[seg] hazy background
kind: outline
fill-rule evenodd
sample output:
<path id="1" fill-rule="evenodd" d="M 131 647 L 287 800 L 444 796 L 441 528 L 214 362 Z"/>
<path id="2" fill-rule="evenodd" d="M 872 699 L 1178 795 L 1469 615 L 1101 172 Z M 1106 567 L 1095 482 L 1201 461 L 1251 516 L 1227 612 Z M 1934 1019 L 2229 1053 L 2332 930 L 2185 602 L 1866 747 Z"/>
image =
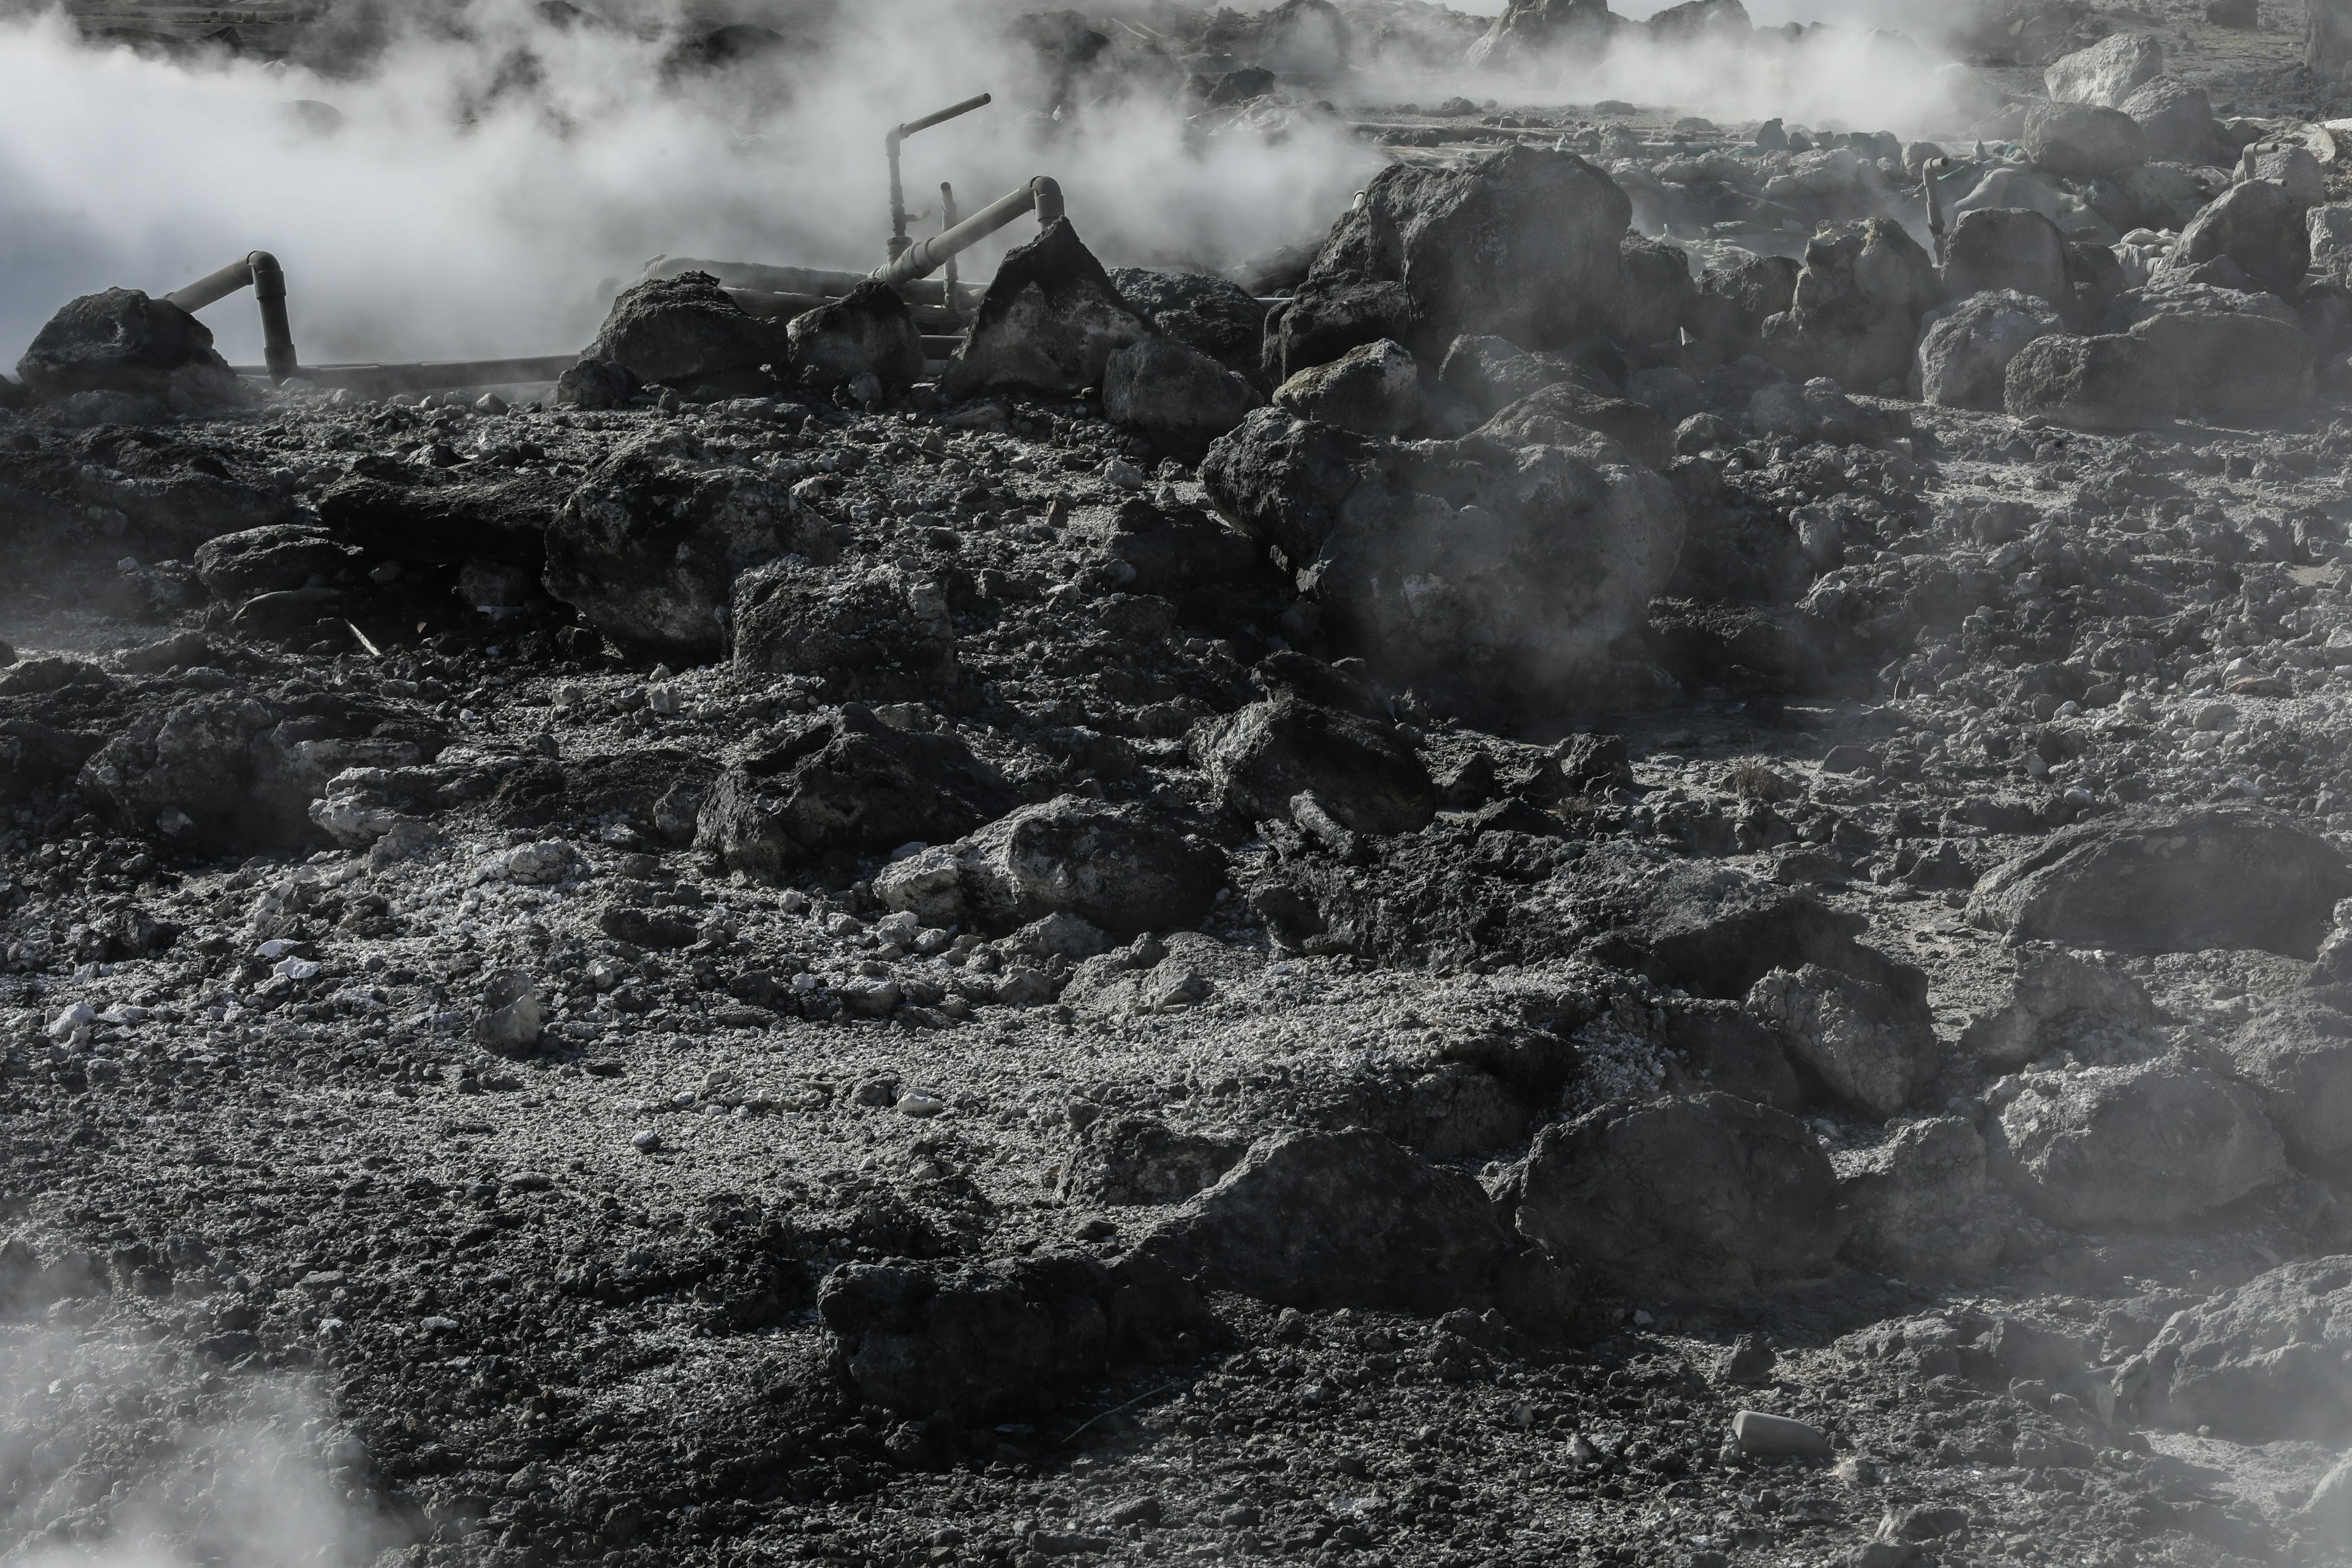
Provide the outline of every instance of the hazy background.
<path id="1" fill-rule="evenodd" d="M 366 13 L 377 33 L 363 75 L 206 55 L 185 62 L 82 41 L 57 16 L 0 20 L 0 366 L 66 299 L 113 284 L 164 293 L 254 247 L 273 250 L 287 268 L 295 336 L 306 361 L 543 353 L 577 349 L 593 334 L 611 290 L 659 254 L 866 269 L 880 259 L 887 226 L 881 138 L 887 125 L 985 89 L 997 103 L 908 143 L 908 205 L 932 209 L 946 178 L 967 212 L 1041 172 L 1060 180 L 1076 228 L 1108 262 L 1223 264 L 1319 235 L 1382 160 L 1327 116 L 1222 128 L 1166 80 L 1042 119 L 1054 90 L 1033 49 L 1008 41 L 1006 23 L 1031 5 L 895 0 L 762 16 L 804 41 L 714 71 L 679 70 L 676 27 L 641 6 L 618 26 L 560 5 L 475 0 L 471 4 Z M 1738 119 L 1771 114 L 1874 128 L 1920 115 L 1928 58 L 1894 62 L 1853 27 L 1802 52 L 1743 45 L 1668 53 L 1638 47 L 1539 84 L 1372 72 L 1360 89 L 1390 98 L 1460 90 L 1519 103 L 1620 97 Z M 211 306 L 204 317 L 233 363 L 258 361 L 258 329 L 248 296 Z M 1003 245 L 973 254 L 965 275 L 984 279 Z M 290 111 L 297 100 L 332 106 L 333 116 Z M 1034 233 L 1025 221 L 1005 231 L 1005 245 Z"/>

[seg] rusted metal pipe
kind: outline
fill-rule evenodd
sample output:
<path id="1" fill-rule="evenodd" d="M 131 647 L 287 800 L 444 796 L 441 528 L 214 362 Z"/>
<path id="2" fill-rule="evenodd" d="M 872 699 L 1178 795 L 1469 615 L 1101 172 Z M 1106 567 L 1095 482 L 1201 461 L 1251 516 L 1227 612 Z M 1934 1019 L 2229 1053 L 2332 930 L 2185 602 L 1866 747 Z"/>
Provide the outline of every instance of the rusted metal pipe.
<path id="1" fill-rule="evenodd" d="M 894 260 L 908 248 L 908 220 L 902 192 L 899 153 L 900 143 L 908 137 L 992 102 L 992 94 L 983 93 L 932 113 L 892 128 L 886 135 L 886 155 L 888 166 L 889 195 L 893 232 L 888 247 L 888 257 Z"/>
<path id="2" fill-rule="evenodd" d="M 943 233 L 953 228 L 957 222 L 957 212 L 951 184 L 941 181 L 940 188 Z M 953 315 L 958 284 L 958 274 L 955 258 L 950 255 L 944 263 L 944 292 L 950 312 Z"/>
<path id="3" fill-rule="evenodd" d="M 293 373 L 293 378 L 322 386 L 342 388 L 366 395 L 383 396 L 394 393 L 451 390 L 477 386 L 553 381 L 580 361 L 577 353 L 558 355 L 474 361 L 333 364 L 303 368 Z M 243 376 L 268 374 L 261 367 L 232 367 Z"/>
<path id="4" fill-rule="evenodd" d="M 1947 235 L 1941 195 L 1937 187 L 1938 178 L 1952 166 L 1948 157 L 1935 157 L 1925 162 L 1922 171 L 1922 191 L 1927 210 L 1927 219 L 1933 244 L 1936 264 L 1939 268 L 1947 263 Z"/>
<path id="5" fill-rule="evenodd" d="M 932 238 L 912 245 L 872 274 L 874 279 L 895 287 L 922 279 L 953 257 L 1025 214 L 1034 211 L 1043 227 L 1064 215 L 1062 193 L 1051 176 L 1035 176 L 1026 185 L 993 202 L 957 226 Z"/>
<path id="6" fill-rule="evenodd" d="M 273 383 L 282 383 L 299 373 L 299 358 L 290 332 L 287 303 L 287 289 L 283 268 L 272 254 L 257 250 L 164 297 L 170 302 L 192 314 L 250 285 L 254 291 L 262 322 L 267 374 Z"/>

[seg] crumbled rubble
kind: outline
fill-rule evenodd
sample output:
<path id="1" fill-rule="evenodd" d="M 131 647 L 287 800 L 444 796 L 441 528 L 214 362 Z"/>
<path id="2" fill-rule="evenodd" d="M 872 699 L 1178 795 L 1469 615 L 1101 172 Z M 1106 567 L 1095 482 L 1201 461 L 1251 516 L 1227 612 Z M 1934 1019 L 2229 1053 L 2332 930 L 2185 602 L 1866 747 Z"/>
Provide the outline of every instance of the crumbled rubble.
<path id="1" fill-rule="evenodd" d="M 0 1057 L 3 1556 L 118 1542 L 160 1496 L 226 1517 L 193 1456 L 276 1442 L 381 1564 L 1311 1560 L 1319 1565 L 2328 1563 L 2352 1549 L 2341 1317 L 2352 1285 L 2352 730 L 2347 194 L 2323 76 L 2257 121 L 2246 24 L 2017 4 L 1954 22 L 1939 141 L 1609 104 L 1363 101 L 1400 60 L 1516 96 L 1551 54 L 1689 42 L 1789 61 L 1826 41 L 1706 0 L 1633 24 L 1588 1 L 1517 0 L 1491 20 L 1416 5 L 1291 0 L 1268 11 L 1022 17 L 1041 123 L 1075 137 L 1101 105 L 1181 102 L 1193 135 L 1349 132 L 1391 160 L 1318 237 L 1244 267 L 1145 268 L 1065 217 L 1010 254 L 946 362 L 883 285 L 772 321 L 694 269 L 626 287 L 583 363 L 533 395 L 372 400 L 238 384 L 185 311 L 119 289 L 68 304 L 0 400 Z M 709 35 L 677 68 L 729 71 L 751 37 Z"/>

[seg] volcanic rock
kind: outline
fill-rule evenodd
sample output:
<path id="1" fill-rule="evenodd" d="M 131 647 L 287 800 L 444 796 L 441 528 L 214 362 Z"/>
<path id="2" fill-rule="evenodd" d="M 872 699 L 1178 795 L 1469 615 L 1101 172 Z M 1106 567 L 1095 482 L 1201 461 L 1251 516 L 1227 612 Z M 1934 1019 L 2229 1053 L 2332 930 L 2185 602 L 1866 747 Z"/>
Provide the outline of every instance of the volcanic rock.
<path id="1" fill-rule="evenodd" d="M 1843 1237 L 1832 1170 L 1804 1123 L 1790 1116 L 1719 1092 L 1693 1097 L 1609 1105 L 1538 1132 L 1518 1177 L 1517 1219 L 1519 1230 L 1559 1259 L 1573 1261 L 1615 1289 L 1650 1299 L 1733 1294 L 1816 1273 L 1830 1262 Z"/>
<path id="2" fill-rule="evenodd" d="M 1115 267 L 1108 271 L 1111 281 L 1128 305 L 1151 321 L 1165 339 L 1207 356 L 1226 369 L 1248 377 L 1259 373 L 1267 308 L 1239 285 L 1216 276 Z"/>
<path id="3" fill-rule="evenodd" d="M 1310 272 L 1310 281 L 1331 279 L 1403 284 L 1414 310 L 1412 335 L 1389 332 L 1412 347 L 1440 355 L 1457 335 L 1496 335 L 1529 349 L 1559 348 L 1607 326 L 1622 296 L 1624 262 L 1619 246 L 1631 216 L 1631 202 L 1606 174 L 1572 153 L 1517 145 L 1456 169 L 1396 163 L 1375 177 L 1356 206 L 1335 225 Z"/>
<path id="4" fill-rule="evenodd" d="M 836 554 L 829 524 L 751 468 L 716 467 L 689 437 L 656 431 L 621 447 L 592 468 L 560 510 L 547 533 L 544 584 L 551 595 L 572 605 L 614 640 L 706 658 L 724 651 L 734 580 L 745 567 L 792 553 L 825 561 Z"/>
<path id="5" fill-rule="evenodd" d="M 2207 163 L 2216 161 L 2211 157 L 2218 128 L 2206 89 L 2168 76 L 2159 76 L 2144 82 L 2116 106 L 2141 126 L 2150 159 Z"/>
<path id="6" fill-rule="evenodd" d="M 699 810 L 696 847 L 719 856 L 730 868 L 771 877 L 796 869 L 836 850 L 872 854 L 913 840 L 950 840 L 1010 809 L 1013 802 L 1003 784 L 963 742 L 950 735 L 900 731 L 884 724 L 865 706 L 853 703 L 806 721 L 781 743 L 730 765 L 716 780 Z"/>
<path id="7" fill-rule="evenodd" d="M 1108 363 L 1117 352 L 1155 334 L 1151 323 L 1129 305 L 1066 218 L 1055 218 L 1035 238 L 1008 252 L 981 301 L 964 341 L 940 380 L 943 395 L 966 398 L 989 390 L 1021 390 L 1048 396 L 1066 396 L 1101 384 Z"/>
<path id="8" fill-rule="evenodd" d="M 2315 952 L 2336 900 L 2352 890 L 2352 872 L 2333 845 L 2285 816 L 2259 807 L 2204 807 L 2175 812 L 2146 812 L 2095 821 L 2062 830 L 1979 881 L 1969 903 L 1969 920 L 1981 929 L 2075 947 L 2173 952 L 2213 948 L 2262 949 L 2306 958 Z"/>
<path id="9" fill-rule="evenodd" d="M 239 603 L 258 594 L 299 588 L 341 575 L 355 553 L 321 530 L 296 525 L 274 525 L 220 535 L 197 547 L 194 559 L 196 573 L 205 586 L 225 602 Z"/>
<path id="10" fill-rule="evenodd" d="M 2037 103 L 2028 110 L 2020 139 L 2034 169 L 2063 178 L 2092 178 L 2116 175 L 2147 160 L 2147 139 L 2136 121 L 2119 110 L 2077 103 Z"/>
<path id="11" fill-rule="evenodd" d="M 746 571 L 734 581 L 732 598 L 732 667 L 747 678 L 783 674 L 819 677 L 827 701 L 884 702 L 936 700 L 953 696 L 961 677 L 945 589 L 934 576 L 896 565 L 876 566 L 852 577 L 793 562 L 772 562 Z"/>
<path id="12" fill-rule="evenodd" d="M 1244 820 L 1288 819 L 1293 800 L 1306 792 L 1350 832 L 1382 834 L 1412 832 L 1431 821 L 1436 807 L 1434 785 L 1414 751 L 1391 724 L 1286 697 L 1252 705 L 1202 728 L 1192 743 L 1221 800 Z"/>
<path id="13" fill-rule="evenodd" d="M 2037 298 L 2054 309 L 2071 301 L 2064 237 L 2045 216 L 2022 209 L 1994 208 L 1962 213 L 1949 234 L 1942 280 L 1948 294 L 1957 298 L 1990 291 L 2009 290 Z"/>
<path id="14" fill-rule="evenodd" d="M 1826 375 L 1852 390 L 1868 392 L 1907 379 L 1919 316 L 1938 299 L 1939 288 L 1930 258 L 1898 226 L 1888 220 L 1874 218 L 1827 227 L 1809 241 L 1790 310 L 1763 323 L 1762 334 L 1769 354 L 1793 376 Z"/>
<path id="15" fill-rule="evenodd" d="M 1257 1143 L 1219 1180 L 1160 1221 L 1136 1244 L 1135 1254 L 1197 1279 L 1204 1286 L 1307 1310 L 1368 1306 L 1428 1313 L 1492 1300 L 1494 1276 L 1514 1247 L 1508 1228 L 1475 1179 L 1457 1170 L 1430 1164 L 1374 1132 L 1360 1128 L 1334 1132 L 1288 1131 Z"/>
<path id="16" fill-rule="evenodd" d="M 2053 1225 L 2088 1229 L 2115 1226 L 2162 1226 L 2211 1212 L 2269 1184 L 2284 1173 L 2282 1146 L 2253 1089 L 2186 1063 L 2159 1059 L 2132 1067 L 2087 1068 L 2071 1075 L 2032 1075 L 1989 1128 L 1991 1168 L 1997 1179 L 2033 1213 Z"/>
<path id="17" fill-rule="evenodd" d="M 1397 342 L 1386 339 L 1350 349 L 1335 361 L 1301 371 L 1286 380 L 1274 393 L 1274 404 L 1297 416 L 1377 438 L 1399 436 L 1422 423 L 1428 414 L 1428 401 L 1421 386 L 1419 368 L 1411 353 Z"/>
<path id="18" fill-rule="evenodd" d="M 2050 98 L 2057 102 L 2096 105 L 2111 109 L 2123 108 L 2133 91 L 2162 72 L 2165 59 L 2160 43 L 2148 34 L 2116 33 L 2091 47 L 2068 54 L 2051 63 L 2043 71 L 2043 82 Z"/>
<path id="19" fill-rule="evenodd" d="M 2192 266 L 2229 258 L 2258 286 L 2292 298 L 2310 262 L 2310 240 L 2305 215 L 2309 204 L 2299 202 L 2282 186 L 2265 179 L 2254 179 L 2234 185 L 2200 212 L 2181 233 L 2174 253 L 2174 266 Z"/>
<path id="20" fill-rule="evenodd" d="M 1064 1201 L 1119 1206 L 1181 1203 L 1218 1181 L 1245 1152 L 1248 1145 L 1241 1140 L 1181 1131 L 1155 1117 L 1131 1114 L 1100 1117 L 1084 1129 L 1065 1161 L 1056 1193 Z"/>
<path id="21" fill-rule="evenodd" d="M 2337 1256 L 2290 1262 L 2173 1315 L 2147 1349 L 2151 1376 L 2142 1408 L 2150 1419 L 2179 1429 L 2210 1426 L 2216 1434 L 2244 1443 L 2298 1437 L 2339 1443 L 2352 1434 L 2352 1258 Z"/>
<path id="22" fill-rule="evenodd" d="M 1417 310 L 1412 293 L 1400 282 L 1366 282 L 1350 277 L 1308 278 L 1288 300 L 1274 307 L 1265 317 L 1259 370 L 1262 379 L 1277 386 L 1302 371 L 1334 361 L 1350 350 L 1384 340 L 1401 341 L 1416 335 Z"/>
<path id="23" fill-rule="evenodd" d="M 1658 411 L 1636 400 L 1601 395 L 1572 381 L 1562 380 L 1547 385 L 1506 406 L 1477 429 L 1476 435 L 1490 440 L 1523 446 L 1547 445 L 1575 448 L 1588 433 L 1608 438 L 1635 463 L 1660 471 L 1673 459 L 1673 426 Z"/>
<path id="24" fill-rule="evenodd" d="M 1213 439 L 1234 427 L 1261 399 L 1246 378 L 1209 355 L 1172 338 L 1156 337 L 1135 342 L 1111 355 L 1105 367 L 1101 401 L 1105 417 L 1180 454 L 1198 458 Z"/>
<path id="25" fill-rule="evenodd" d="M 185 310 L 137 290 L 115 288 L 71 300 L 46 323 L 17 363 L 16 374 L 36 399 L 55 400 L 87 392 L 110 392 L 156 400 L 177 413 L 205 412 L 246 400 L 247 391 L 213 345 L 212 332 Z"/>
<path id="26" fill-rule="evenodd" d="M 1934 1075 L 1939 1056 L 1930 1019 L 1921 1010 L 1878 984 L 1810 963 L 1795 970 L 1777 969 L 1759 979 L 1747 999 L 1749 1011 L 1778 1032 L 1793 1058 L 1815 1073 L 1831 1092 L 1874 1117 L 1886 1119 L 1906 1108 Z"/>
<path id="27" fill-rule="evenodd" d="M 898 395 L 924 376 L 925 362 L 921 333 L 903 299 L 888 286 L 869 279 L 843 297 L 796 316 L 784 326 L 793 381 L 814 389 L 826 390 L 853 384 L 862 376 L 871 376 L 886 395 Z"/>
<path id="28" fill-rule="evenodd" d="M 2326 1173 L 2340 1173 L 2352 1158 L 2352 1016 L 2308 998 L 2285 998 L 2263 1006 L 2231 1037 L 2227 1048 L 2236 1074 L 2256 1089 L 2269 1119 L 2298 1166 Z"/>
<path id="29" fill-rule="evenodd" d="M 1057 913 L 1074 914 L 1120 938 L 1192 925 L 1206 914 L 1223 879 L 1218 857 L 1130 805 L 1114 805 L 1066 795 L 1039 805 L 1021 807 L 953 846 L 887 868 L 874 879 L 877 896 L 889 908 L 916 910 L 929 923 L 941 926 L 971 923 L 999 933 Z M 934 868 L 950 868 L 953 882 L 944 887 Z"/>
<path id="30" fill-rule="evenodd" d="M 1955 1116 L 1911 1121 L 1840 1173 L 1838 1199 L 1849 1220 L 1843 1256 L 1864 1268 L 1906 1279 L 1934 1280 L 1973 1278 L 1994 1265 L 2004 1240 L 2000 1210 L 1988 1185 L 1986 1142 L 1970 1121 Z"/>
<path id="31" fill-rule="evenodd" d="M 715 397 L 751 395 L 772 389 L 791 351 L 782 331 L 770 322 L 749 316 L 708 272 L 685 272 L 675 277 L 649 279 L 624 290 L 615 300 L 597 339 L 583 352 L 583 359 L 625 368 L 640 384 L 670 386 L 688 397 Z"/>
<path id="32" fill-rule="evenodd" d="M 2000 412 L 2004 406 L 2007 368 L 2028 342 L 2063 331 L 2057 310 L 2043 299 L 2011 289 L 1976 293 L 1927 312 L 1916 356 L 1919 395 L 1928 404 Z"/>

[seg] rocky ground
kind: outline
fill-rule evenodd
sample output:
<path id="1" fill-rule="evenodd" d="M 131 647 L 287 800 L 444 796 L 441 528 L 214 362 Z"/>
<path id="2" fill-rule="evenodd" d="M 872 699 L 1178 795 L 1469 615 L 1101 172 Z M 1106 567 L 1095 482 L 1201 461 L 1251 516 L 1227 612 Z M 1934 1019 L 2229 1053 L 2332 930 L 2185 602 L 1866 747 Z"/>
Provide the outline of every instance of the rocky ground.
<path id="1" fill-rule="evenodd" d="M 1009 258 L 955 363 L 926 365 L 908 308 L 877 289 L 774 327 L 697 273 L 634 289 L 563 385 L 388 404 L 297 388 L 247 396 L 166 306 L 111 293 L 70 307 L 1 410 L 1 942 L 0 1554 L 162 1547 L 185 1562 L 1012 1563 L 1281 1559 L 1328 1563 L 2331 1563 L 2352 1544 L 2352 426 L 2326 184 L 2292 209 L 2311 268 L 2264 288 L 2286 231 L 2268 206 L 2308 175 L 2244 121 L 2248 174 L 2184 163 L 2184 223 L 2133 243 L 2035 122 L 2000 177 L 2045 182 L 1935 267 L 1895 226 L 1905 148 L 1740 145 L 1765 174 L 1680 167 L 1666 115 L 1496 108 L 1570 141 L 1400 164 L 1286 281 L 1104 272 L 1065 222 Z M 2252 80 L 2295 86 L 2284 37 L 2171 20 Z M 1455 197 L 1500 226 L 1499 287 L 1445 263 Z M 1411 153 L 1449 116 L 1391 103 L 1361 116 Z M 1700 239 L 1701 278 L 1623 230 L 1635 214 Z M 1780 208 L 1841 226 L 1772 258 Z M 1412 217 L 1433 249 L 1386 273 L 1381 246 Z"/>

